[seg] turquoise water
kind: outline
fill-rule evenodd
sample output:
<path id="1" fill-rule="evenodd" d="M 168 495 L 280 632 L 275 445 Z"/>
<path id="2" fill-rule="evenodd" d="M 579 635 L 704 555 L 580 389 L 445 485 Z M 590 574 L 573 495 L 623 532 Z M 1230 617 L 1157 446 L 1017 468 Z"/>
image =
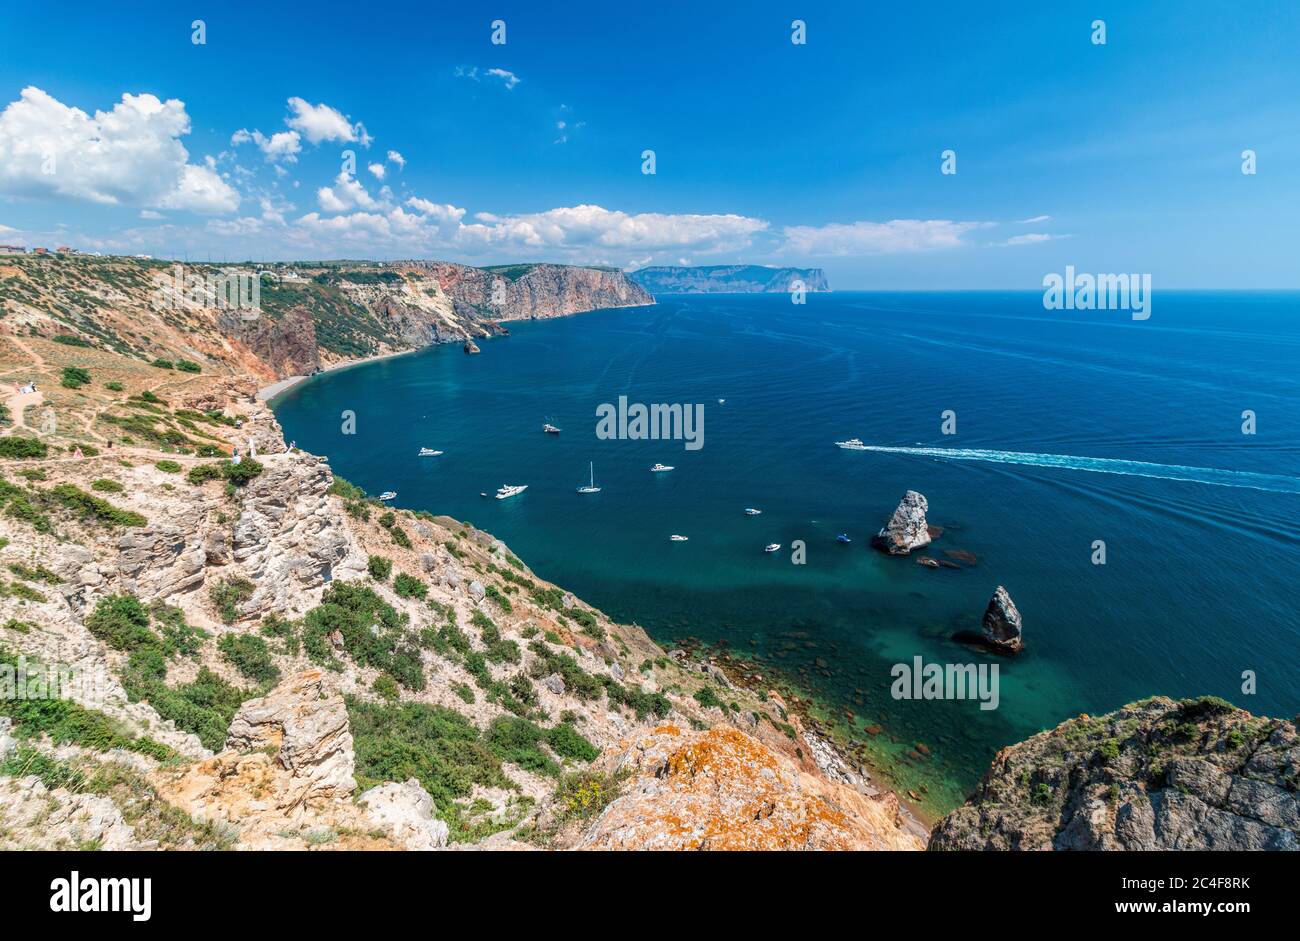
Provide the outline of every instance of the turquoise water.
<path id="1" fill-rule="evenodd" d="M 329 374 L 292 389 L 275 404 L 287 436 L 372 493 L 394 488 L 400 505 L 465 519 L 505 540 L 538 573 L 665 642 L 690 636 L 729 647 L 787 676 L 837 710 L 851 709 L 854 728 L 882 724 L 874 749 L 900 753 L 923 741 L 931 755 L 899 769 L 899 784 L 926 787 L 932 807 L 960 801 L 998 748 L 1081 712 L 1099 712 L 1151 694 L 1223 696 L 1259 713 L 1293 716 L 1300 708 L 1300 602 L 1294 587 L 1300 531 L 1300 294 L 1162 292 L 1149 321 L 1133 322 L 1126 314 L 1045 312 L 1038 293 L 842 293 L 810 295 L 803 307 L 780 295 L 667 296 L 656 306 L 518 324 L 472 358 L 453 345 Z M 926 661 L 1001 664 L 1000 705 L 982 712 L 974 701 L 896 701 L 890 697 L 890 667 L 920 654 Z M 704 447 L 688 451 L 681 441 L 598 440 L 595 409 L 622 396 L 641 403 L 704 403 Z M 909 487 L 928 496 L 931 523 L 945 528 L 929 554 L 963 549 L 979 557 L 974 567 L 934 570 L 873 552 L 867 543 Z M 1028 651 L 1014 661 L 990 657 L 951 641 L 954 631 L 974 629 L 996 584 L 1006 585 L 1023 613 Z M 529 484 L 525 494 L 503 502 L 479 497 L 505 483 Z M 854 436 L 888 451 L 846 452 L 833 442 Z M 600 495 L 576 496 L 593 460 Z M 956 412 L 957 435 L 940 434 L 941 412 Z M 1241 412 L 1254 410 L 1259 433 L 1243 436 Z M 807 564 L 790 563 L 793 540 L 807 543 Z M 340 434 L 343 410 L 356 412 L 356 435 Z M 1105 540 L 1107 564 L 1093 565 L 1093 540 Z M 1256 671 L 1258 692 L 1241 693 L 1244 670 Z M 417 458 L 420 445 L 446 451 L 438 458 Z M 667 475 L 647 472 L 656 461 L 677 467 Z M 546 420 L 564 429 L 558 438 L 540 432 Z"/>

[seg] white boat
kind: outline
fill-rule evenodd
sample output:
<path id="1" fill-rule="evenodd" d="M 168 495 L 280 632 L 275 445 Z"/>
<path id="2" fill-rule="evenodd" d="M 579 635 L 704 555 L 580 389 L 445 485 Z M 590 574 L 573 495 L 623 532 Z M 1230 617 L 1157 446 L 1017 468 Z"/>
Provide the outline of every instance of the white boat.
<path id="1" fill-rule="evenodd" d="M 718 400 L 718 404 L 725 404 L 726 399 L 724 398 L 719 398 Z"/>
<path id="2" fill-rule="evenodd" d="M 589 462 L 590 481 L 589 485 L 576 488 L 576 492 L 580 494 L 600 493 L 601 488 L 594 485 L 594 463 Z"/>
<path id="3" fill-rule="evenodd" d="M 439 456 L 445 453 L 441 450 L 436 450 L 425 447 L 421 447 L 418 452 L 418 456 Z"/>
<path id="4" fill-rule="evenodd" d="M 746 508 L 744 511 L 746 515 L 750 516 L 754 516 L 761 515 L 762 510 L 754 508 Z"/>
<path id="5" fill-rule="evenodd" d="M 682 535 L 674 534 L 670 536 L 670 540 L 676 542 L 683 542 L 688 541 L 689 537 Z"/>
<path id="6" fill-rule="evenodd" d="M 661 463 L 657 463 L 649 469 L 653 473 L 668 472 L 674 470 L 674 466 L 665 465 Z"/>
<path id="7" fill-rule="evenodd" d="M 526 490 L 528 485 L 503 485 L 496 493 L 496 499 L 505 499 L 521 493 Z"/>
<path id="8" fill-rule="evenodd" d="M 851 450 L 867 450 L 866 445 L 859 439 L 855 437 L 845 441 L 835 442 L 839 448 Z"/>
<path id="9" fill-rule="evenodd" d="M 764 550 L 767 553 L 773 553 L 778 551 L 781 549 L 781 545 L 777 543 L 773 543 L 767 545 Z"/>
<path id="10" fill-rule="evenodd" d="M 557 435 L 561 433 L 561 429 L 547 422 L 543 427 L 544 433 Z"/>
<path id="11" fill-rule="evenodd" d="M 396 498 L 397 494 L 395 491 L 385 491 L 379 495 L 378 499 L 381 501 L 390 501 Z"/>

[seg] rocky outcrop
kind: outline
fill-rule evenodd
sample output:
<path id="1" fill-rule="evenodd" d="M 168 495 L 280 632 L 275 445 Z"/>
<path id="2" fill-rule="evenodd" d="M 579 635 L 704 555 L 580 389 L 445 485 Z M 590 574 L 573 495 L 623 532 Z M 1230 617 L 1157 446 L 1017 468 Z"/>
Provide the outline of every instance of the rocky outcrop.
<path id="1" fill-rule="evenodd" d="M 116 851 L 140 849 L 133 828 L 126 823 L 119 808 L 107 797 L 60 788 L 48 789 L 35 774 L 20 778 L 0 778 L 0 850 L 80 850 L 91 849 Z"/>
<path id="2" fill-rule="evenodd" d="M 435 809 L 433 799 L 414 778 L 400 784 L 391 782 L 369 789 L 358 799 L 358 803 L 369 811 L 373 819 L 391 829 L 397 839 L 413 850 L 433 850 L 445 848 L 448 842 L 449 830 L 447 823 L 432 817 Z"/>
<path id="3" fill-rule="evenodd" d="M 819 268 L 779 268 L 755 265 L 718 265 L 714 266 L 650 266 L 631 273 L 629 278 L 653 294 L 672 293 L 786 293 L 795 289 L 796 284 L 801 283 L 807 292 L 825 292 L 830 290 L 824 271 Z"/>
<path id="4" fill-rule="evenodd" d="M 892 555 L 906 555 L 912 551 L 930 545 L 931 537 L 926 518 L 928 503 L 925 497 L 917 491 L 908 490 L 889 521 L 872 540 L 872 545 Z"/>
<path id="5" fill-rule="evenodd" d="M 239 752 L 262 750 L 274 751 L 289 776 L 277 802 L 279 808 L 290 808 L 304 803 L 350 797 L 355 790 L 353 741 L 342 696 L 324 694 L 321 670 L 308 670 L 284 682 L 267 696 L 245 702 L 231 721 L 225 748 Z"/>
<path id="6" fill-rule="evenodd" d="M 228 337 L 242 344 L 278 376 L 308 375 L 320 368 L 321 361 L 315 322 L 311 311 L 301 305 L 290 309 L 277 319 L 266 316 L 242 317 L 240 311 L 222 311 L 218 317 L 218 327 Z"/>
<path id="7" fill-rule="evenodd" d="M 631 281 L 618 269 L 579 267 L 549 264 L 514 265 L 483 269 L 443 262 L 415 262 L 411 268 L 437 280 L 441 291 L 451 300 L 457 315 L 472 314 L 476 319 L 494 321 L 550 318 L 599 309 L 654 304 L 653 298 L 639 285 Z"/>
<path id="8" fill-rule="evenodd" d="M 928 847 L 933 850 L 1300 850 L 1300 735 L 1295 722 L 1256 717 L 1214 697 L 1179 702 L 1158 696 L 1101 717 L 1082 716 L 999 752 L 971 799 L 936 826 Z"/>
<path id="9" fill-rule="evenodd" d="M 919 849 L 923 841 L 903 827 L 896 798 L 891 794 L 871 798 L 841 783 L 811 775 L 787 758 L 732 726 L 717 726 L 704 732 L 686 732 L 672 724 L 663 724 L 605 755 L 602 766 L 613 775 L 629 775 L 619 797 L 609 804 L 577 843 L 579 849 L 718 850 Z"/>
<path id="10" fill-rule="evenodd" d="M 981 636 L 984 644 L 997 652 L 1013 654 L 1023 651 L 1022 622 L 1021 615 L 1006 589 L 998 585 L 983 615 Z"/>

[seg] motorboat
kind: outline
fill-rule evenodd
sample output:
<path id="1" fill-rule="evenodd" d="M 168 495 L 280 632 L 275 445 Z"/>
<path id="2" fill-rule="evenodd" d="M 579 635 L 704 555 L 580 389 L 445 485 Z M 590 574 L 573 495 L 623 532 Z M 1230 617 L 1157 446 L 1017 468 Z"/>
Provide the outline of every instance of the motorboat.
<path id="1" fill-rule="evenodd" d="M 842 449 L 863 451 L 868 447 L 859 439 L 855 437 L 844 441 L 835 442 L 837 446 Z"/>
<path id="2" fill-rule="evenodd" d="M 653 473 L 669 472 L 674 470 L 674 466 L 666 465 L 660 463 L 656 463 L 649 469 Z"/>
<path id="3" fill-rule="evenodd" d="M 744 511 L 745 514 L 749 516 L 754 516 L 761 515 L 762 510 L 754 508 L 746 508 Z"/>
<path id="4" fill-rule="evenodd" d="M 439 456 L 445 453 L 441 450 L 436 450 L 425 447 L 421 447 L 418 452 L 418 456 Z"/>
<path id="5" fill-rule="evenodd" d="M 526 490 L 528 485 L 502 485 L 495 494 L 497 500 L 505 499 L 521 493 Z"/>
<path id="6" fill-rule="evenodd" d="M 773 553 L 778 551 L 781 549 L 781 545 L 777 543 L 772 543 L 765 546 L 764 551 L 767 553 Z"/>
<path id="7" fill-rule="evenodd" d="M 677 542 L 684 542 L 689 540 L 689 537 L 684 535 L 674 534 L 670 536 L 670 541 Z"/>
<path id="8" fill-rule="evenodd" d="M 396 491 L 385 491 L 378 496 L 379 501 L 390 501 L 396 498 L 397 494 Z"/>

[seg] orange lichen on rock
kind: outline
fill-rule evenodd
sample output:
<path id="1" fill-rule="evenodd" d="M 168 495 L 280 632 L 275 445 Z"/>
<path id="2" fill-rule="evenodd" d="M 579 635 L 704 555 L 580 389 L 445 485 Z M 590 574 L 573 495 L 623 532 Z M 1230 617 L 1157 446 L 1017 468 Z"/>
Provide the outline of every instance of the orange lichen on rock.
<path id="1" fill-rule="evenodd" d="M 611 771 L 631 773 L 621 795 L 609 805 L 577 844 L 582 849 L 718 850 L 923 849 L 921 839 L 899 826 L 899 807 L 893 795 L 867 797 L 842 784 L 804 773 L 794 762 L 734 727 L 721 726 L 702 732 L 683 733 L 675 727 L 661 726 L 625 751 L 605 757 Z"/>

